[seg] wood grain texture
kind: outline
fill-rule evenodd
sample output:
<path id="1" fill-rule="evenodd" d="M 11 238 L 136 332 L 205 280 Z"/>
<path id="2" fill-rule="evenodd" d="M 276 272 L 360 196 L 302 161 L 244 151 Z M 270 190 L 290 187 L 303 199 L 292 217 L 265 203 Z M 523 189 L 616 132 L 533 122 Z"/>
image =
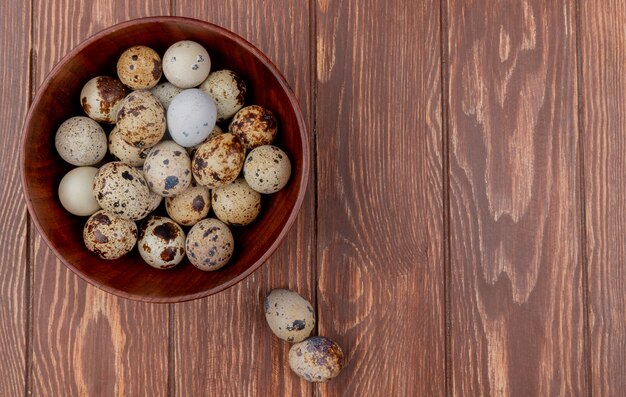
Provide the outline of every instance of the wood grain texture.
<path id="1" fill-rule="evenodd" d="M 306 197 L 297 220 L 288 236 L 268 262 L 245 281 L 217 295 L 202 300 L 174 305 L 174 347 L 175 395 L 184 396 L 205 395 L 209 389 L 212 394 L 228 396 L 280 395 L 312 396 L 312 386 L 299 378 L 290 371 L 287 362 L 288 344 L 274 337 L 265 322 L 262 307 L 262 299 L 272 288 L 285 287 L 294 289 L 315 304 L 314 284 L 314 239 L 315 233 L 314 194 L 315 180 L 311 171 Z M 219 2 L 201 2 L 174 1 L 174 14 L 206 20 L 231 30 L 249 40 L 268 56 L 283 73 L 295 92 L 303 112 L 310 125 L 311 103 L 309 15 L 308 5 L 293 7 L 290 1 L 260 1 L 248 2 L 228 0 Z M 313 128 L 309 127 L 309 136 L 312 142 Z"/>
<path id="2" fill-rule="evenodd" d="M 0 395 L 16 396 L 25 394 L 26 375 L 28 308 L 29 281 L 28 260 L 28 241 L 29 235 L 26 207 L 21 195 L 19 180 L 19 172 L 18 147 L 21 124 L 28 108 L 30 89 L 29 77 L 30 69 L 29 61 L 31 8 L 29 2 L 2 5 L 0 16 L 2 35 L 0 42 L 0 89 L 3 97 L 0 103 L 0 120 L 3 120 L 0 132 L 0 145 L 2 152 L 0 159 L 0 183 L 3 188 L 0 192 L 0 224 L 2 228 L 0 243 L 3 248 L 3 259 L 0 263 L 0 344 L 0 371 L 3 375 L 0 379 Z"/>
<path id="3" fill-rule="evenodd" d="M 444 394 L 444 293 L 441 102 L 439 2 L 333 1 L 317 0 L 316 70 L 318 85 L 315 112 L 318 138 L 318 292 L 319 334 L 336 340 L 344 350 L 347 365 L 337 379 L 319 386 L 319 394 L 325 396 L 436 396 Z"/>
<path id="4" fill-rule="evenodd" d="M 626 366 L 623 361 L 626 356 L 626 325 L 624 321 L 626 314 L 626 273 L 624 267 L 624 260 L 626 244 L 626 218 L 624 198 L 626 191 L 626 165 L 624 161 L 626 146 L 624 139 L 626 135 L 626 77 L 623 72 L 626 61 L 626 32 L 624 22 L 626 4 L 618 1 L 604 2 L 583 2 L 580 11 L 580 34 L 579 39 L 582 65 L 582 119 L 583 131 L 586 229 L 586 251 L 588 262 L 589 309 L 592 393 L 597 396 L 607 396 L 622 395 L 626 389 Z"/>
<path id="5" fill-rule="evenodd" d="M 155 396 L 166 395 L 168 386 L 168 306 L 138 303 L 115 297 L 91 286 L 79 279 L 57 260 L 36 232 L 32 244 L 34 274 L 32 395 L 53 396 L 95 395 L 142 395 L 148 391 Z M 143 16 L 169 13 L 169 2 L 157 0 L 134 3 L 113 0 L 84 3 L 64 0 L 60 1 L 34 1 L 34 25 L 35 83 L 38 87 L 46 74 L 59 59 L 73 47 L 93 33 L 122 20 Z"/>
<path id="6" fill-rule="evenodd" d="M 476 395 L 582 395 L 586 392 L 581 238 L 578 160 L 575 6 L 573 1 L 515 1 L 489 2 L 448 0 L 449 105 L 450 154 L 451 340 L 450 344 L 452 395 Z"/>

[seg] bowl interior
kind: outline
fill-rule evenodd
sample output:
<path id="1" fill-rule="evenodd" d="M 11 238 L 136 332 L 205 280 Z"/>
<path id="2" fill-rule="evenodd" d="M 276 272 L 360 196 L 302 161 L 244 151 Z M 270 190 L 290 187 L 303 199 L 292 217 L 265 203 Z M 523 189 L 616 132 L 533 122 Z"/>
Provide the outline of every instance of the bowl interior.
<path id="1" fill-rule="evenodd" d="M 184 18 L 160 17 L 131 21 L 108 29 L 94 36 L 73 50 L 55 67 L 39 90 L 28 115 L 22 136 L 22 178 L 29 209 L 42 236 L 62 261 L 84 279 L 101 288 L 121 296 L 140 300 L 160 302 L 175 302 L 197 298 L 221 291 L 246 277 L 266 260 L 280 242 L 293 222 L 304 195 L 308 166 L 308 155 L 303 120 L 294 97 L 284 80 L 266 57 L 244 40 L 223 29 L 204 22 Z M 65 211 L 58 200 L 57 190 L 61 177 L 74 167 L 61 160 L 54 147 L 54 136 L 59 125 L 70 116 L 84 115 L 79 102 L 80 90 L 89 79 L 98 75 L 116 76 L 115 65 L 120 54 L 127 48 L 134 45 L 145 45 L 153 48 L 162 56 L 168 46 L 179 40 L 194 40 L 205 46 L 211 56 L 212 70 L 231 69 L 242 75 L 248 86 L 247 104 L 258 104 L 275 112 L 279 125 L 279 133 L 275 143 L 287 153 L 292 163 L 292 176 L 287 186 L 276 194 L 263 197 L 261 215 L 249 226 L 238 228 L 232 228 L 236 243 L 234 256 L 226 267 L 214 272 L 204 272 L 196 269 L 186 259 L 177 267 L 167 270 L 153 269 L 142 261 L 136 249 L 130 254 L 115 261 L 101 260 L 84 247 L 82 239 L 83 225 L 87 218 L 74 216 Z"/>

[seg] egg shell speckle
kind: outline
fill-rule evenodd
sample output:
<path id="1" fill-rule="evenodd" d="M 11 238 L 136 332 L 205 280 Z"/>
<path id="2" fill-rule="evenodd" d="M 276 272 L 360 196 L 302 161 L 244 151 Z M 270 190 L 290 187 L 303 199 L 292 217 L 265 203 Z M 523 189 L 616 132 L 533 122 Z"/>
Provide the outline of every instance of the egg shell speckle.
<path id="1" fill-rule="evenodd" d="M 174 196 L 185 190 L 191 183 L 192 178 L 191 169 L 191 161 L 188 154 L 184 148 L 172 141 L 163 141 L 151 149 L 145 161 L 143 169 L 146 180 L 150 189 L 155 193 L 164 197 Z"/>
<path id="2" fill-rule="evenodd" d="M 239 75 L 232 71 L 228 70 L 220 70 L 210 74 L 204 82 L 200 85 L 200 89 L 211 97 L 215 102 L 217 106 L 217 121 L 223 121 L 231 117 L 242 108 L 245 102 L 246 90 L 246 85 L 244 81 Z"/>
<path id="3" fill-rule="evenodd" d="M 233 183 L 214 189 L 212 193 L 212 206 L 215 214 L 222 222 L 235 226 L 244 226 L 250 224 L 259 215 L 261 208 L 261 195 L 248 186 L 244 178 L 237 178 Z"/>
<path id="4" fill-rule="evenodd" d="M 228 226 L 216 219 L 208 218 L 200 221 L 193 226 L 187 235 L 186 246 L 187 256 L 192 264 L 202 271 L 212 271 L 217 270 L 226 265 L 233 255 L 234 249 L 234 238 Z"/>
<path id="5" fill-rule="evenodd" d="M 211 66 L 211 61 L 208 53 L 204 47 L 195 41 L 185 40 L 173 44 L 166 51 L 163 58 L 163 72 L 168 81 L 178 87 L 183 88 L 189 88 L 197 86 L 203 82 L 209 74 Z"/>
<path id="6" fill-rule="evenodd" d="M 133 90 L 145 89 L 149 89 L 155 86 L 160 80 L 162 73 L 161 59 L 157 52 L 150 48 L 145 46 L 133 46 L 122 53 L 117 63 L 117 73 L 121 82 Z"/>
<path id="7" fill-rule="evenodd" d="M 245 150 L 241 142 L 232 133 L 224 133 L 213 137 L 199 147 L 195 152 L 192 163 L 192 169 L 193 175 L 198 184 L 206 186 L 210 188 L 217 188 L 228 184 L 235 180 L 243 167 Z"/>
<path id="8" fill-rule="evenodd" d="M 63 122 L 56 132 L 55 139 L 55 147 L 60 156 L 67 162 L 73 165 L 80 166 L 94 165 L 103 159 L 107 151 L 107 137 L 102 127 L 95 121 L 87 117 L 79 116 L 69 118 Z"/>
<path id="9" fill-rule="evenodd" d="M 148 91 L 132 91 L 123 101 L 118 112 L 117 125 L 121 137 L 128 143 L 136 147 L 141 148 L 151 147 L 158 143 L 164 135 L 166 128 L 165 110 L 158 99 Z"/>
<path id="10" fill-rule="evenodd" d="M 249 152 L 246 158 L 243 169 L 244 177 L 249 186 L 256 191 L 263 194 L 270 194 L 275 193 L 283 188 L 288 183 L 291 173 L 291 164 L 286 153 L 276 146 L 264 145 L 256 148 Z"/>
<path id="11" fill-rule="evenodd" d="M 141 172 L 129 165 L 121 162 L 111 162 L 102 166 L 99 170 L 94 179 L 93 189 L 96 199 L 102 208 L 114 215 L 126 219 L 133 220 L 137 220 L 146 216 L 152 200 L 148 186 Z"/>
<path id="12" fill-rule="evenodd" d="M 108 142 L 110 153 L 117 159 L 135 167 L 142 166 L 149 151 L 149 148 L 138 148 L 130 144 L 124 140 L 119 132 L 119 130 L 116 125 L 109 135 Z"/>
<path id="13" fill-rule="evenodd" d="M 83 230 L 83 236 L 84 242 L 88 250 L 96 254 L 103 259 L 111 260 L 119 258 L 132 250 L 137 240 L 137 229 L 136 225 L 133 221 L 120 218 L 103 210 L 101 210 L 92 215 L 87 221 Z"/>
<path id="14" fill-rule="evenodd" d="M 277 135 L 277 120 L 271 111 L 258 105 L 252 105 L 239 110 L 235 115 L 229 126 L 229 131 L 236 135 L 244 144 L 247 149 L 251 149 L 258 146 L 271 144 Z"/>
<path id="15" fill-rule="evenodd" d="M 63 207 L 69 212 L 78 216 L 90 216 L 101 208 L 94 196 L 93 191 L 93 181 L 98 169 L 94 167 L 78 167 L 68 172 L 62 179 L 59 185 L 58 191 L 59 199 Z"/>
<path id="16" fill-rule="evenodd" d="M 169 216 L 176 222 L 181 225 L 188 226 L 192 226 L 208 215 L 211 207 L 211 197 L 209 189 L 203 186 L 191 186 L 174 197 L 166 197 L 165 202 L 166 210 Z"/>
<path id="17" fill-rule="evenodd" d="M 315 336 L 304 341 L 293 345 L 290 350 L 288 356 L 289 366 L 297 375 L 310 382 L 325 382 L 339 375 L 344 365 L 344 355 L 342 350 L 338 344 L 331 340 L 325 337 Z"/>
<path id="18" fill-rule="evenodd" d="M 185 255 L 185 234 L 181 227 L 169 218 L 157 216 L 149 216 L 142 224 L 139 230 L 139 234 L 138 249 L 141 256 L 150 266 L 160 269 L 168 269 L 173 267 L 180 263 Z"/>
<path id="19" fill-rule="evenodd" d="M 273 289 L 266 297 L 264 301 L 264 307 L 265 317 L 270 328 L 275 335 L 281 339 L 290 342 L 300 342 L 310 336 L 315 324 L 315 315 L 312 305 L 305 299 L 296 292 L 284 289 Z"/>
<path id="20" fill-rule="evenodd" d="M 163 82 L 154 87 L 150 91 L 161 103 L 165 110 L 167 111 L 174 97 L 183 91 L 183 89 L 175 86 L 168 82 Z"/>
<path id="21" fill-rule="evenodd" d="M 81 105 L 86 114 L 95 121 L 112 124 L 116 122 L 118 111 L 122 101 L 128 93 L 127 89 L 118 79 L 108 76 L 99 76 L 91 79 L 84 85 L 81 91 Z"/>
<path id="22" fill-rule="evenodd" d="M 217 114 L 217 110 L 215 102 L 206 94 L 198 89 L 189 89 L 183 91 L 172 100 L 167 112 L 167 120 L 168 130 L 173 140 L 182 146 L 187 147 L 191 147 L 200 143 L 207 138 L 215 126 Z"/>

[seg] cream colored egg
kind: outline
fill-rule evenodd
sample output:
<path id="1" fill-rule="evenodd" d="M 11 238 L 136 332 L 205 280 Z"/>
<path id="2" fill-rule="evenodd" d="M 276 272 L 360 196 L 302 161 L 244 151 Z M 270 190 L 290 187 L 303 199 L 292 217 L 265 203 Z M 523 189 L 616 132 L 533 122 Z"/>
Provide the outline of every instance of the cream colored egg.
<path id="1" fill-rule="evenodd" d="M 137 228 L 135 222 L 123 219 L 105 211 L 101 210 L 92 215 L 87 221 L 83 230 L 83 238 L 87 249 L 96 254 L 103 259 L 111 260 L 119 258 L 131 251 L 137 240 Z"/>
<path id="2" fill-rule="evenodd" d="M 221 70 L 209 74 L 206 80 L 200 85 L 200 89 L 209 95 L 215 102 L 217 106 L 217 121 L 222 121 L 227 120 L 244 106 L 246 94 L 246 85 L 243 79 L 237 74 L 230 70 Z"/>
<path id="3" fill-rule="evenodd" d="M 126 88 L 118 79 L 108 76 L 99 76 L 91 79 L 84 85 L 81 91 L 81 105 L 86 114 L 95 121 L 99 122 L 112 124 L 116 122 L 118 111 L 122 101 L 126 96 L 128 92 Z"/>
<path id="4" fill-rule="evenodd" d="M 138 148 L 146 148 L 154 146 L 163 138 L 166 128 L 165 110 L 158 99 L 148 91 L 134 91 L 127 96 L 123 101 L 118 112 L 117 123 L 117 127 L 122 138 L 128 143 Z"/>
<path id="5" fill-rule="evenodd" d="M 191 171 L 191 161 L 185 149 L 172 141 L 163 141 L 151 149 L 145 161 L 143 169 L 146 180 L 151 190 L 156 193 L 164 197 L 169 197 L 174 196 L 184 191 L 191 183 L 192 178 Z"/>
<path id="6" fill-rule="evenodd" d="M 211 65 L 211 61 L 208 53 L 204 47 L 195 41 L 185 40 L 176 43 L 169 47 L 165 53 L 163 59 L 163 72 L 168 81 L 178 87 L 183 88 L 191 88 L 200 85 L 206 78 L 210 71 Z"/>
<path id="7" fill-rule="evenodd" d="M 61 124 L 56 133 L 55 138 L 55 147 L 61 158 L 72 165 L 81 166 L 93 165 L 101 161 L 107 153 L 107 137 L 102 127 L 95 121 L 87 117 L 79 116 L 70 118 Z"/>
<path id="8" fill-rule="evenodd" d="M 161 102 L 166 112 L 174 97 L 183 91 L 183 89 L 175 86 L 168 82 L 164 82 L 157 85 L 149 91 Z"/>
<path id="9" fill-rule="evenodd" d="M 177 223 L 184 226 L 192 226 L 207 216 L 211 207 L 211 197 L 209 189 L 203 186 L 190 186 L 181 193 L 173 197 L 167 197 L 165 200 L 165 205 L 168 215 Z"/>
<path id="10" fill-rule="evenodd" d="M 233 183 L 214 189 L 212 193 L 212 206 L 215 214 L 222 222 L 235 226 L 244 226 L 250 224 L 259 215 L 261 207 L 261 195 L 249 187 L 244 178 L 237 178 Z"/>
<path id="11" fill-rule="evenodd" d="M 310 336 L 315 324 L 315 314 L 312 305 L 305 299 L 297 293 L 293 291 L 284 289 L 274 289 L 265 297 L 264 304 L 265 318 L 272 332 L 279 338 L 289 342 L 300 342 Z"/>
<path id="12" fill-rule="evenodd" d="M 201 270 L 208 271 L 218 270 L 227 264 L 234 252 L 234 239 L 232 234 L 227 225 L 217 219 L 209 218 L 200 221 L 193 226 L 187 235 L 186 244 L 186 248 L 187 256 L 192 264 Z"/>
<path id="13" fill-rule="evenodd" d="M 291 165 L 288 157 L 285 152 L 276 146 L 264 145 L 256 148 L 249 152 L 246 158 L 243 169 L 244 178 L 250 187 L 259 193 L 268 194 L 275 193 L 283 188 L 289 180 L 291 173 Z"/>
<path id="14" fill-rule="evenodd" d="M 102 166 L 98 171 L 94 179 L 93 189 L 96 199 L 102 208 L 114 215 L 125 219 L 134 220 L 139 220 L 146 216 L 152 200 L 148 186 L 141 172 L 129 165 L 121 162 L 111 162 Z"/>
<path id="15" fill-rule="evenodd" d="M 62 205 L 67 211 L 75 215 L 82 216 L 90 216 L 101 208 L 94 196 L 93 189 L 93 182 L 98 169 L 94 167 L 78 167 L 68 172 L 62 179 L 59 185 L 58 192 L 59 198 Z"/>

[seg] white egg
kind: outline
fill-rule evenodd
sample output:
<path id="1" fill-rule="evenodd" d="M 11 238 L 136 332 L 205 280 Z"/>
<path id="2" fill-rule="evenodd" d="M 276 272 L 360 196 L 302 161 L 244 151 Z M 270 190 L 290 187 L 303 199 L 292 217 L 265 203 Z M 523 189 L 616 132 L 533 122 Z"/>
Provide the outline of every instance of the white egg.
<path id="1" fill-rule="evenodd" d="M 178 87 L 183 88 L 191 88 L 199 85 L 206 79 L 209 74 L 211 66 L 211 61 L 208 53 L 204 47 L 198 43 L 193 41 L 185 40 L 176 43 L 169 47 L 165 53 L 163 59 L 163 72 L 168 81 Z"/>
<path id="2" fill-rule="evenodd" d="M 78 167 L 67 173 L 62 179 L 59 185 L 58 193 L 62 206 L 69 212 L 75 215 L 82 216 L 88 216 L 93 214 L 101 208 L 94 196 L 93 191 L 93 182 L 98 169 L 94 167 Z"/>
<path id="3" fill-rule="evenodd" d="M 198 89 L 188 89 L 175 96 L 172 101 L 167 111 L 167 127 L 172 138 L 175 142 L 184 147 L 191 147 L 204 141 L 209 135 L 215 126 L 217 117 L 217 108 L 215 102 L 205 93 Z"/>

